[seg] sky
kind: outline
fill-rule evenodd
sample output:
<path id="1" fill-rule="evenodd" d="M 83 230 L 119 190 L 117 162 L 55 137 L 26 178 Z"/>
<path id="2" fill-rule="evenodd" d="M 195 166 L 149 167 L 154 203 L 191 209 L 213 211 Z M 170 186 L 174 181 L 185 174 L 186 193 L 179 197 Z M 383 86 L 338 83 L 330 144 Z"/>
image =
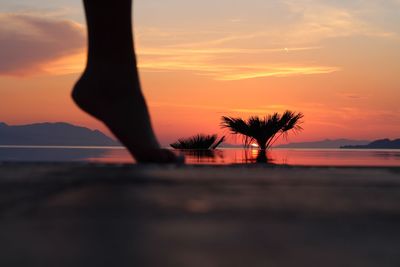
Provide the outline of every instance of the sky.
<path id="1" fill-rule="evenodd" d="M 148 102 L 155 130 L 162 144 L 166 145 L 178 138 L 200 133 L 227 134 L 219 128 L 221 116 L 233 116 L 246 118 L 253 115 L 263 116 L 275 112 L 282 112 L 287 109 L 304 113 L 303 133 L 289 137 L 290 142 L 343 138 L 372 140 L 385 137 L 400 138 L 400 0 L 288 0 L 278 1 L 256 0 L 137 0 L 134 4 L 135 41 L 144 95 Z M 86 57 L 86 31 L 82 3 L 77 0 L 0 0 L 0 120 L 10 124 L 21 124 L 48 121 L 52 122 L 63 121 L 106 131 L 104 126 L 78 109 L 70 99 L 70 90 L 84 68 Z"/>

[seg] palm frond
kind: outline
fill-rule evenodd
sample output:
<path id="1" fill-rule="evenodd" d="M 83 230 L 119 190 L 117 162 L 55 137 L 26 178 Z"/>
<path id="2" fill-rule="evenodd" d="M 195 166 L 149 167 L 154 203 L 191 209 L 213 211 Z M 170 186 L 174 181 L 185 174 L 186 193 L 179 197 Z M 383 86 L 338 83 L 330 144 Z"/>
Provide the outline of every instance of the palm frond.
<path id="1" fill-rule="evenodd" d="M 211 148 L 213 151 L 215 149 L 221 144 L 225 141 L 225 136 L 222 136 L 219 140 L 219 141 L 213 144 Z"/>
<path id="2" fill-rule="evenodd" d="M 212 135 L 207 135 L 200 134 L 187 138 L 183 138 L 179 139 L 174 143 L 170 144 L 170 146 L 176 149 L 200 150 L 204 150 L 213 149 L 217 148 L 225 139 L 225 137 L 222 137 L 222 138 L 218 140 L 218 136 L 216 134 Z"/>
<path id="3" fill-rule="evenodd" d="M 261 149 L 266 149 L 273 145 L 277 139 L 278 139 L 282 136 L 287 136 L 288 131 L 298 132 L 302 130 L 301 125 L 301 119 L 305 116 L 301 113 L 297 113 L 290 111 L 285 111 L 282 115 L 275 113 L 266 116 L 262 118 L 255 116 L 250 117 L 247 121 L 240 118 L 236 118 L 223 116 L 222 119 L 221 127 L 229 129 L 232 134 L 242 135 L 244 144 L 247 148 L 253 141 L 257 142 Z"/>

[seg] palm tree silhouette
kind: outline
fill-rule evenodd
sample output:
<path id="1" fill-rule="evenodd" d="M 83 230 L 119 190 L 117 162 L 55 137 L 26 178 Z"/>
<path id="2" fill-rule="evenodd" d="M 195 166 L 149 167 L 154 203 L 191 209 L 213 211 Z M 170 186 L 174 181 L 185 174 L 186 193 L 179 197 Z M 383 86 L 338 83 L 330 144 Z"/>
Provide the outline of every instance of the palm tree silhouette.
<path id="1" fill-rule="evenodd" d="M 216 134 L 212 135 L 207 135 L 199 134 L 192 137 L 179 139 L 178 141 L 172 144 L 170 144 L 170 146 L 176 149 L 200 150 L 206 150 L 215 149 L 225 140 L 225 136 L 219 139 L 217 135 Z"/>
<path id="2" fill-rule="evenodd" d="M 301 123 L 302 123 L 301 119 L 305 116 L 301 113 L 297 113 L 287 110 L 281 115 L 277 113 L 270 115 L 268 115 L 263 118 L 256 116 L 252 116 L 247 121 L 240 118 L 236 118 L 223 116 L 222 119 L 221 127 L 229 129 L 232 134 L 242 135 L 245 147 L 249 147 L 255 141 L 261 150 L 269 149 L 280 137 L 286 137 L 289 131 L 298 132 L 302 130 Z"/>

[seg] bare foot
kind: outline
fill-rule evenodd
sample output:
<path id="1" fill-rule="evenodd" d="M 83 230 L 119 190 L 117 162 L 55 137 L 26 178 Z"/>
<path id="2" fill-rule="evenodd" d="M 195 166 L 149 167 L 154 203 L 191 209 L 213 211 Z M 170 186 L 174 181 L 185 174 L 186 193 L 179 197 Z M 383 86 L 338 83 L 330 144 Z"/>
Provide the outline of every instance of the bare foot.
<path id="1" fill-rule="evenodd" d="M 158 163 L 172 163 L 178 161 L 177 157 L 170 151 L 160 148 L 151 126 L 148 110 L 139 85 L 137 81 L 130 71 L 123 72 L 115 70 L 111 73 L 100 70 L 86 70 L 75 86 L 72 93 L 72 98 L 81 109 L 103 122 L 119 140 L 130 152 L 137 161 L 141 163 L 149 162 Z"/>

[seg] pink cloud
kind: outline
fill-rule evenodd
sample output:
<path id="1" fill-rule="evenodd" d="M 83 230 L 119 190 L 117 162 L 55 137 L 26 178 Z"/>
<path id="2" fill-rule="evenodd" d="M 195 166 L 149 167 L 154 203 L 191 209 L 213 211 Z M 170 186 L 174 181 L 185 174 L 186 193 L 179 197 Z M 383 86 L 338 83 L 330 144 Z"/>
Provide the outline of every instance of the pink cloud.
<path id="1" fill-rule="evenodd" d="M 63 57 L 77 52 L 83 49 L 85 44 L 85 35 L 82 26 L 71 21 L 55 19 L 30 15 L 20 14 L 8 14 L 0 13 L 0 75 L 24 75 L 41 72 L 43 65 Z"/>

